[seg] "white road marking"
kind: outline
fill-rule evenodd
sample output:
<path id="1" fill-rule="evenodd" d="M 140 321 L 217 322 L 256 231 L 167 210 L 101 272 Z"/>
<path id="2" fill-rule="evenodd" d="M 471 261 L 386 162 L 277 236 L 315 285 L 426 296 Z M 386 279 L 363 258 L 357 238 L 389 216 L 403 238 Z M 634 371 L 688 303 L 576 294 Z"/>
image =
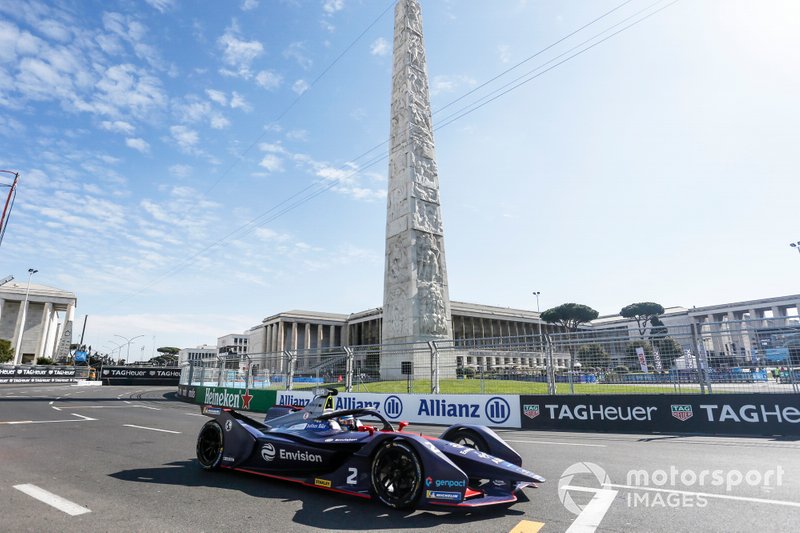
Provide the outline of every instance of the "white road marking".
<path id="1" fill-rule="evenodd" d="M 48 420 L 36 421 L 31 420 L 9 421 L 0 421 L 0 424 L 11 425 L 36 424 L 61 423 L 73 422 L 96 421 L 97 419 L 71 413 L 75 416 L 80 417 L 79 419 Z"/>
<path id="2" fill-rule="evenodd" d="M 177 431 L 161 429 L 142 426 L 126 424 L 123 424 L 124 427 L 128 427 L 148 430 L 169 433 L 175 434 L 179 434 L 182 432 Z"/>
<path id="3" fill-rule="evenodd" d="M 127 400 L 123 400 L 124 403 L 128 404 L 132 403 L 131 402 Z"/>
<path id="4" fill-rule="evenodd" d="M 86 508 L 32 484 L 22 484 L 20 485 L 15 485 L 14 488 L 32 497 L 57 509 L 63 512 L 73 516 L 90 513 L 90 509 Z"/>
<path id="5" fill-rule="evenodd" d="M 607 447 L 607 445 L 597 444 L 576 443 L 564 442 L 551 441 L 533 440 L 521 440 L 503 439 L 507 442 L 519 443 L 540 444 L 545 444 L 560 445 L 569 446 L 592 447 Z"/>
<path id="6" fill-rule="evenodd" d="M 189 416 L 192 416 L 205 417 L 206 415 L 195 413 L 183 413 Z"/>
<path id="7" fill-rule="evenodd" d="M 618 493 L 616 490 L 588 488 L 572 486 L 568 486 L 563 487 L 564 490 L 576 490 L 595 493 L 592 498 L 566 531 L 566 533 L 594 533 L 599 526 L 606 513 L 613 503 Z"/>
<path id="8" fill-rule="evenodd" d="M 616 484 L 607 484 L 606 486 L 611 487 L 645 491 L 673 493 L 680 494 L 701 496 L 711 498 L 724 499 L 738 501 L 795 507 L 800 507 L 800 502 L 787 501 L 783 500 L 775 500 L 751 497 L 737 496 L 726 494 L 722 494 L 686 491 L 671 489 L 642 486 L 635 486 Z"/>

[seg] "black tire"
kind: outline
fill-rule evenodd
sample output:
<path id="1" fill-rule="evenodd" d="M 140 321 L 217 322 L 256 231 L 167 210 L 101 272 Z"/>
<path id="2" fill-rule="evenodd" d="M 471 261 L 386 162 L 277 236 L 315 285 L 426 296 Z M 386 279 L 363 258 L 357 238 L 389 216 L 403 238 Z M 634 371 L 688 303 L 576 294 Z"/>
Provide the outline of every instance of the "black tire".
<path id="1" fill-rule="evenodd" d="M 223 456 L 223 432 L 222 428 L 216 420 L 209 420 L 202 428 L 198 436 L 196 448 L 196 454 L 198 461 L 203 469 L 210 471 L 218 469 Z"/>
<path id="2" fill-rule="evenodd" d="M 373 492 L 381 502 L 390 507 L 398 509 L 408 509 L 413 507 L 421 494 L 423 477 L 423 473 L 421 461 L 411 445 L 401 440 L 394 440 L 386 443 L 380 447 L 373 458 L 371 470 L 371 482 Z"/>
<path id="3" fill-rule="evenodd" d="M 488 445 L 483 437 L 473 430 L 466 428 L 461 428 L 448 435 L 447 440 L 476 450 L 481 452 L 488 453 Z"/>

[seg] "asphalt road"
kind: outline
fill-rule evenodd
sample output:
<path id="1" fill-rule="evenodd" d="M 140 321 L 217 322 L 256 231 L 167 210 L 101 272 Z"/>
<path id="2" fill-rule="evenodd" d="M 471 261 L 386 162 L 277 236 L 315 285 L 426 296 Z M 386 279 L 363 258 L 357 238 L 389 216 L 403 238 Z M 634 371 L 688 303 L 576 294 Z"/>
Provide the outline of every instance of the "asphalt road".
<path id="1" fill-rule="evenodd" d="M 0 388 L 0 525 L 1 531 L 399 531 L 422 530 L 470 532 L 657 531 L 797 531 L 800 527 L 800 440 L 506 431 L 498 431 L 523 456 L 524 465 L 549 479 L 538 489 L 525 489 L 526 496 L 510 507 L 467 512 L 399 512 L 371 502 L 238 473 L 201 471 L 194 458 L 195 437 L 206 418 L 200 415 L 198 407 L 175 400 L 172 389 L 152 387 L 95 387 L 64 385 L 11 385 Z M 437 436 L 442 428 L 410 427 Z"/>

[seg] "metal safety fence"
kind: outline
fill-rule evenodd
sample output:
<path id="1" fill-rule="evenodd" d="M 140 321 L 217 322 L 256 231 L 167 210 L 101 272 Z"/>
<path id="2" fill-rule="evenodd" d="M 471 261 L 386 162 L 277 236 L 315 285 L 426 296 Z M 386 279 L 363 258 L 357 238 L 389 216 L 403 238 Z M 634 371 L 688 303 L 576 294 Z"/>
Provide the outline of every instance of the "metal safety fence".
<path id="1" fill-rule="evenodd" d="M 391 345 L 344 346 L 317 350 L 289 350 L 277 353 L 223 354 L 214 359 L 189 361 L 182 365 L 181 384 L 265 389 L 298 390 L 324 385 L 352 392 L 391 393 L 581 394 L 694 393 L 800 393 L 800 323 L 793 319 L 765 319 L 749 321 L 730 321 L 644 328 L 589 329 L 553 334 L 447 340 Z"/>

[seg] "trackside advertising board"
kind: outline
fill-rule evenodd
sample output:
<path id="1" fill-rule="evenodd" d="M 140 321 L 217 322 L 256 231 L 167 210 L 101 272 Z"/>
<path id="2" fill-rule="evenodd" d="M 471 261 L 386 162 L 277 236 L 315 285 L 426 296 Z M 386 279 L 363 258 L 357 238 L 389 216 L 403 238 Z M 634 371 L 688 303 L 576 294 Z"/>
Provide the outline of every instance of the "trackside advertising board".
<path id="1" fill-rule="evenodd" d="M 523 429 L 583 430 L 616 432 L 729 434 L 742 435 L 800 435 L 800 394 L 762 394 L 747 394 L 677 395 L 626 395 L 520 396 L 520 412 Z"/>
<path id="2" fill-rule="evenodd" d="M 511 395 L 446 395 L 347 393 L 339 393 L 334 399 L 334 409 L 375 408 L 390 420 L 396 422 L 402 421 L 448 425 L 460 423 L 467 423 L 498 427 L 520 428 L 519 396 Z M 297 405 L 304 406 L 314 397 L 310 391 L 278 391 L 276 401 L 277 405 Z"/>
<path id="3" fill-rule="evenodd" d="M 21 383 L 70 383 L 78 381 L 75 367 L 25 366 L 0 365 L 0 384 Z"/>
<path id="4" fill-rule="evenodd" d="M 99 374 L 103 385 L 178 385 L 181 369 L 172 367 L 132 367 L 124 366 L 120 367 L 110 366 L 104 366 Z"/>
<path id="5" fill-rule="evenodd" d="M 231 408 L 237 410 L 260 412 L 265 412 L 276 403 L 276 391 L 272 390 L 247 389 L 231 388 L 208 387 L 194 387 L 186 389 L 186 398 L 194 392 L 194 403 L 211 405 L 215 406 Z"/>

